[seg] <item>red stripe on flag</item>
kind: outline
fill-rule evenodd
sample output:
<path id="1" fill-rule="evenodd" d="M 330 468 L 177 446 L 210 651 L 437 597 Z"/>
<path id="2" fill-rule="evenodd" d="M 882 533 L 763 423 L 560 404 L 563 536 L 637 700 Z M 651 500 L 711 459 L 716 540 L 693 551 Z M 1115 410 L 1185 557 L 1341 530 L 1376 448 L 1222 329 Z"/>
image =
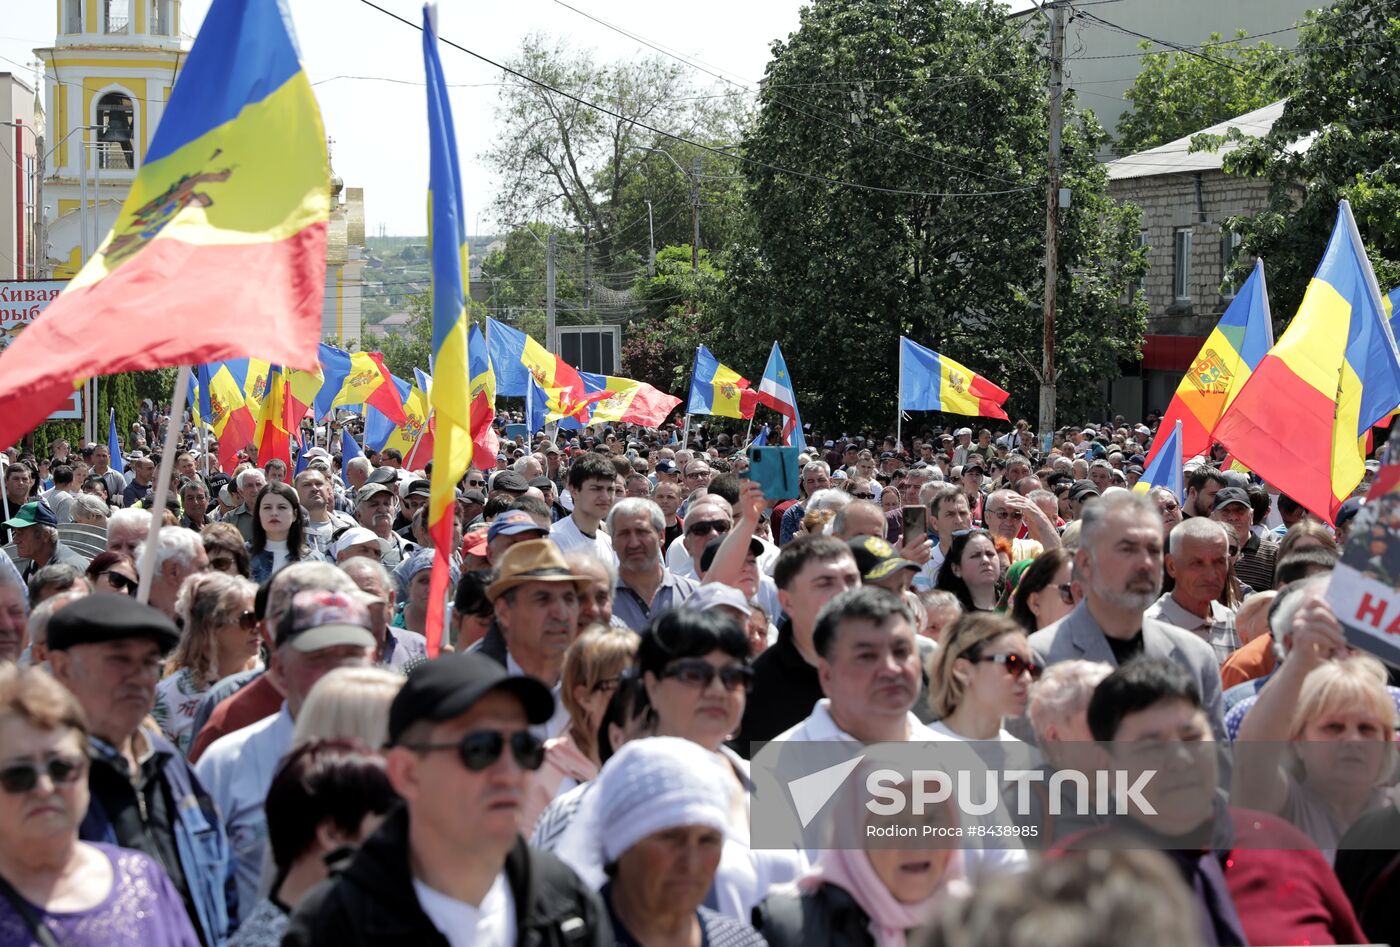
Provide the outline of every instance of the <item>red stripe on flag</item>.
<path id="1" fill-rule="evenodd" d="M 1333 496 L 1331 469 L 1332 434 L 1335 422 L 1335 402 L 1296 375 L 1282 359 L 1267 354 L 1216 427 L 1214 435 L 1239 461 L 1307 509 L 1331 523 L 1340 501 Z"/>
<path id="2" fill-rule="evenodd" d="M 169 238 L 152 240 L 139 255 L 97 283 L 66 291 L 0 355 L 0 446 L 15 444 L 71 396 L 74 379 L 253 356 L 290 367 L 309 368 L 316 364 L 325 276 L 326 223 L 311 225 L 285 240 L 242 244 L 196 245 Z"/>

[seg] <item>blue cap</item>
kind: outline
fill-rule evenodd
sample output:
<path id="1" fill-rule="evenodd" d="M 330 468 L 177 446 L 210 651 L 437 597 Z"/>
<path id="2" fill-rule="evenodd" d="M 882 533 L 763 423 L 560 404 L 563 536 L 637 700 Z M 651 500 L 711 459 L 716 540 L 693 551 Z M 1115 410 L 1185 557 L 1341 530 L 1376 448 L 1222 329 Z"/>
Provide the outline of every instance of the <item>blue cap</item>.
<path id="1" fill-rule="evenodd" d="M 526 512 L 522 510 L 513 510 L 501 513 L 491 524 L 487 533 L 487 543 L 502 535 L 516 535 L 526 532 L 534 532 L 546 537 L 550 531 L 543 528 Z"/>

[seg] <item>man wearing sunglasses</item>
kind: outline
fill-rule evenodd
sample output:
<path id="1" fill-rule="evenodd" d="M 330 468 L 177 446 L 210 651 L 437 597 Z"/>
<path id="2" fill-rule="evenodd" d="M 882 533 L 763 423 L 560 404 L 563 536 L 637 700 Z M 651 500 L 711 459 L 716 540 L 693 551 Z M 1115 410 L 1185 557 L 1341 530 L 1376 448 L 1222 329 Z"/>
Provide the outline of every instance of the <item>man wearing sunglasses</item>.
<path id="1" fill-rule="evenodd" d="M 714 538 L 728 533 L 734 523 L 731 505 L 722 497 L 706 493 L 691 502 L 683 520 L 683 531 L 679 539 L 671 544 L 666 553 L 666 566 L 673 572 L 698 582 L 700 578 L 696 565 L 707 543 Z"/>
<path id="2" fill-rule="evenodd" d="M 411 675 L 389 708 L 388 779 L 404 802 L 361 847 L 343 873 L 312 890 L 299 905 L 283 942 L 291 947 L 318 945 L 462 943 L 612 945 L 614 941 L 607 914 L 597 896 L 555 857 L 528 848 L 519 835 L 519 819 L 528 781 L 544 760 L 544 747 L 529 728 L 545 723 L 554 713 L 554 697 L 538 680 L 511 674 L 482 654 L 452 654 L 423 665 Z"/>
<path id="3" fill-rule="evenodd" d="M 180 893 L 191 920 L 205 945 L 221 944 L 230 932 L 233 859 L 229 839 L 213 797 L 191 770 L 180 751 L 155 728 L 142 724 L 153 708 L 164 655 L 179 641 L 179 631 L 164 614 L 127 596 L 96 594 L 72 602 L 51 617 L 46 634 L 51 672 L 78 700 L 89 723 L 91 805 L 78 833 L 83 840 L 107 842 L 142 851 L 160 863 Z"/>

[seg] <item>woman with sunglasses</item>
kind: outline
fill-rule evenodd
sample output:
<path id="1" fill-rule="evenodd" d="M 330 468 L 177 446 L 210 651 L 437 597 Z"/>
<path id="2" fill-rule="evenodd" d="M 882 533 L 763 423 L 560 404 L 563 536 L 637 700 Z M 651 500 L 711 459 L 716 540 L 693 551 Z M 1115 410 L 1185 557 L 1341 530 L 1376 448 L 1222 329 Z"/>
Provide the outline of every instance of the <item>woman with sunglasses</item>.
<path id="1" fill-rule="evenodd" d="M 158 864 L 145 854 L 102 843 L 79 842 L 78 829 L 89 802 L 86 724 L 76 699 L 43 669 L 0 668 L 0 944 L 60 943 L 66 947 L 197 947 L 199 943 L 179 894 Z"/>
<path id="2" fill-rule="evenodd" d="M 1029 634 L 1058 621 L 1073 610 L 1072 579 L 1073 556 L 1062 547 L 1045 551 L 1034 559 L 1023 571 L 1012 598 L 1011 617 Z"/>
<path id="3" fill-rule="evenodd" d="M 135 561 L 127 554 L 114 551 L 106 551 L 93 558 L 85 573 L 96 592 L 108 592 L 136 596 L 138 587 L 138 577 Z"/>
<path id="4" fill-rule="evenodd" d="M 250 575 L 250 563 L 247 545 L 234 524 L 225 522 L 214 522 L 204 527 L 200 534 L 210 565 L 210 570 L 246 578 Z"/>
<path id="5" fill-rule="evenodd" d="M 978 528 L 954 532 L 948 553 L 939 570 L 935 588 L 953 592 L 967 612 L 993 612 L 997 607 L 1003 585 L 1001 558 L 991 534 L 987 530 Z"/>
<path id="6" fill-rule="evenodd" d="M 305 541 L 306 519 L 296 490 L 288 484 L 273 482 L 265 485 L 256 498 L 253 513 L 253 538 L 248 547 L 250 558 L 250 578 L 257 583 L 264 582 L 283 566 L 293 562 L 323 559 L 320 555 L 311 550 Z"/>
<path id="7" fill-rule="evenodd" d="M 596 738 L 601 720 L 622 673 L 632 665 L 638 647 L 638 636 L 631 630 L 595 624 L 581 633 L 566 651 L 561 671 L 560 699 L 569 713 L 569 723 L 562 735 L 547 741 L 545 762 L 532 778 L 522 812 L 521 834 L 529 835 L 539 815 L 554 797 L 596 776 L 601 765 Z"/>
<path id="8" fill-rule="evenodd" d="M 943 644 L 930 666 L 929 702 L 939 719 L 929 727 L 946 739 L 1015 741 L 1002 725 L 1003 720 L 1024 715 L 1031 685 L 1040 673 L 1024 630 L 1013 619 L 1001 614 L 972 613 L 962 616 L 945 634 Z"/>
<path id="9" fill-rule="evenodd" d="M 205 691 L 225 677 L 258 667 L 261 640 L 254 608 L 255 585 L 248 580 L 215 571 L 192 575 L 182 587 L 175 606 L 184 626 L 180 642 L 166 660 L 163 679 L 157 685 L 155 705 L 152 714 L 166 736 L 186 755 L 194 736 L 193 723 Z"/>
<path id="10" fill-rule="evenodd" d="M 655 735 L 685 738 L 714 754 L 738 794 L 752 790 L 747 763 L 723 742 L 739 728 L 752 682 L 747 632 L 735 620 L 716 610 L 699 611 L 682 607 L 656 617 L 641 637 L 636 663 L 655 719 Z M 770 885 L 794 880 L 806 866 L 799 854 L 747 850 L 750 833 L 746 809 L 731 811 L 730 837 L 738 844 L 731 850 L 728 846 L 715 883 L 714 902 L 725 915 L 745 921 L 753 907 L 764 898 Z"/>

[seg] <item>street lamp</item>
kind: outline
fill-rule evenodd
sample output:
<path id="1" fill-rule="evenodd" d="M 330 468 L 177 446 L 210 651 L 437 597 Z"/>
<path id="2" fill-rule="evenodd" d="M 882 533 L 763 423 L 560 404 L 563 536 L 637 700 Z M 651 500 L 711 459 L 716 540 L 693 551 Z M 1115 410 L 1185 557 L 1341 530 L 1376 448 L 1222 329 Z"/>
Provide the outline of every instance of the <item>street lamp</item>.
<path id="1" fill-rule="evenodd" d="M 698 261 L 700 230 L 700 202 L 699 181 L 701 169 L 701 158 L 697 155 L 694 159 L 692 172 L 687 172 L 671 154 L 663 149 L 655 147 L 646 147 L 641 150 L 663 155 L 674 165 L 681 174 L 689 179 L 691 184 L 692 228 L 692 273 L 694 281 L 698 281 Z M 688 305 L 691 315 L 697 310 L 693 293 Z"/>

